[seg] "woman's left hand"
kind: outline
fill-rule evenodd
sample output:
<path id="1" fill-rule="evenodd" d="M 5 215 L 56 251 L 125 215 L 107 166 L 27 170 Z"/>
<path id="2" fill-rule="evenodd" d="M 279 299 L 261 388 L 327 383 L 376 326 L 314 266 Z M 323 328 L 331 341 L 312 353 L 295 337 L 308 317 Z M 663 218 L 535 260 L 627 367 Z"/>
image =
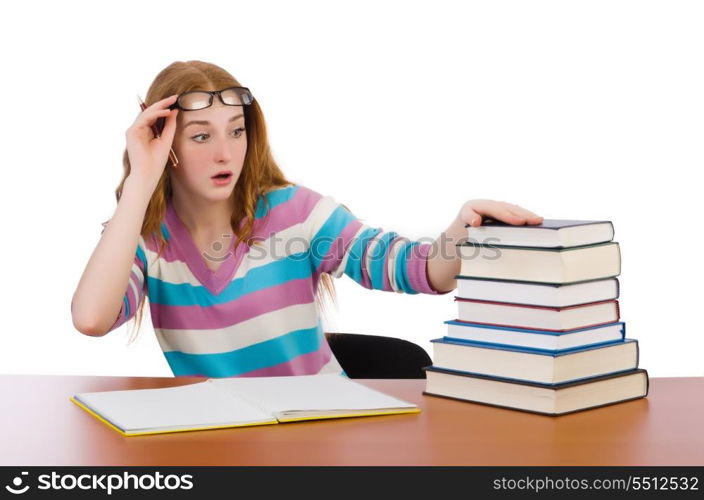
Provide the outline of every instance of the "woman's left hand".
<path id="1" fill-rule="evenodd" d="M 481 225 L 483 217 L 501 221 L 512 225 L 539 224 L 543 221 L 543 217 L 539 216 L 532 212 L 517 205 L 505 202 L 485 199 L 475 199 L 465 203 L 458 214 L 456 222 L 463 224 L 469 224 L 473 227 L 477 227 Z"/>

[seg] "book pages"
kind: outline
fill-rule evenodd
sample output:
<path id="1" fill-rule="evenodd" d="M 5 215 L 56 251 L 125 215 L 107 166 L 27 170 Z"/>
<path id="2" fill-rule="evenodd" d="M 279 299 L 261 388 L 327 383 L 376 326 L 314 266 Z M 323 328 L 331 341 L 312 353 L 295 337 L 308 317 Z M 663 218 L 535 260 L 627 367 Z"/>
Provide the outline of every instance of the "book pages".
<path id="1" fill-rule="evenodd" d="M 294 411 L 305 412 L 317 411 L 322 412 L 335 412 L 392 409 L 414 409 L 416 405 L 379 392 L 342 376 L 334 374 L 319 375 L 239 378 L 208 379 L 208 382 L 247 401 L 255 402 L 257 406 L 273 414 L 281 414 Z"/>
<path id="2" fill-rule="evenodd" d="M 182 386 L 165 388 L 99 392 L 78 394 L 74 398 L 124 431 L 134 431 L 211 426 L 231 424 L 240 424 L 275 421 L 271 415 L 248 403 L 234 398 L 223 397 L 223 393 L 207 382 L 202 382 Z"/>

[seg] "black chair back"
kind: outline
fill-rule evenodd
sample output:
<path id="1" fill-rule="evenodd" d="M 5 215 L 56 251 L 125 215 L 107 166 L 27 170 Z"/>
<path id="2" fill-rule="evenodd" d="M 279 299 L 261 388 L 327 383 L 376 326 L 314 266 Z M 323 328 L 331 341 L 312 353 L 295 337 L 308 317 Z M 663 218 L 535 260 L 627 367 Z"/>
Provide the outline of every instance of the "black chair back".
<path id="1" fill-rule="evenodd" d="M 349 378 L 372 379 L 426 379 L 425 372 L 421 369 L 432 364 L 431 358 L 423 348 L 413 342 L 393 337 L 346 333 L 326 333 L 326 337 L 333 353 Z"/>

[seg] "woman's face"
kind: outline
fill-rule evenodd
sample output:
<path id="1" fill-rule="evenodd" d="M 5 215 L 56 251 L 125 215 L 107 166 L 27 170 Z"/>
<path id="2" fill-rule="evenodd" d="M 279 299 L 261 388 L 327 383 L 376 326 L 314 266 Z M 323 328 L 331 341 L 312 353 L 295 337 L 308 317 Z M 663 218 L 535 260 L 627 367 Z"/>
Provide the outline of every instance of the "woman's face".
<path id="1" fill-rule="evenodd" d="M 178 111 L 177 127 L 173 143 L 173 148 L 179 161 L 177 167 L 172 169 L 172 181 L 175 189 L 185 192 L 189 195 L 214 201 L 224 200 L 229 198 L 241 173 L 246 153 L 247 139 L 242 106 L 224 106 L 216 96 L 211 107 L 195 111 Z M 223 185 L 217 185 L 213 177 L 223 171 L 233 172 L 229 182 Z"/>

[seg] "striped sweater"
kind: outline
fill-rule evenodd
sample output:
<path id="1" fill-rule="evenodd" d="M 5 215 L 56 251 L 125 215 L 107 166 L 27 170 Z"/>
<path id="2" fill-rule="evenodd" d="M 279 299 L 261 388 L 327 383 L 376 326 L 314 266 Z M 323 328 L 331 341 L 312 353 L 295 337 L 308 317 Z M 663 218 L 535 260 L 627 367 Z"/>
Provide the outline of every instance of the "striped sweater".
<path id="1" fill-rule="evenodd" d="M 143 295 L 147 295 L 153 325 L 161 348 L 175 376 L 222 377 L 304 375 L 322 373 L 344 373 L 326 341 L 314 295 L 322 272 L 338 278 L 344 273 L 365 288 L 411 294 L 438 294 L 429 284 L 426 270 L 429 245 L 411 241 L 395 233 L 367 226 L 332 198 L 300 185 L 293 185 L 271 191 L 258 200 L 253 235 L 260 241 L 251 248 L 242 243 L 235 249 L 231 240 L 228 255 L 214 272 L 207 267 L 187 228 L 179 218 L 170 201 L 160 230 L 168 242 L 160 256 L 157 236 L 140 237 L 128 285 L 119 315 L 109 331 L 114 330 L 132 318 Z"/>

